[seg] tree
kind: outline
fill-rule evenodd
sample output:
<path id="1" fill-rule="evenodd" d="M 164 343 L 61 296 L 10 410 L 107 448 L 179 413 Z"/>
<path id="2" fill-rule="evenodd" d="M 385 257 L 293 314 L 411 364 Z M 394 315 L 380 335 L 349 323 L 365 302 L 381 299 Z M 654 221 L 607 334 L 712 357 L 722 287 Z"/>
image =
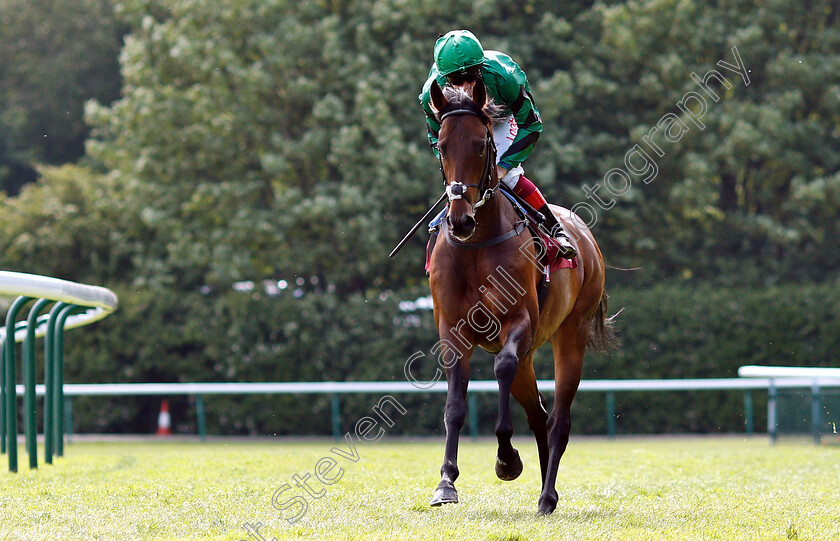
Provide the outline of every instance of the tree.
<path id="1" fill-rule="evenodd" d="M 598 40 L 583 31 L 574 38 L 588 53 L 572 61 L 573 99 L 563 123 L 571 134 L 578 125 L 575 155 L 586 156 L 589 167 L 574 172 L 589 180 L 585 185 L 603 184 L 599 195 L 609 203 L 605 175 L 613 167 L 624 167 L 625 156 L 636 145 L 643 147 L 657 164 L 659 174 L 648 185 L 640 182 L 642 175 L 632 175 L 633 185 L 609 210 L 599 209 L 605 250 L 623 261 L 655 268 L 651 280 L 671 276 L 762 282 L 801 276 L 800 253 L 829 254 L 838 252 L 826 230 L 815 233 L 803 218 L 797 196 L 807 193 L 811 202 L 826 173 L 835 172 L 840 164 L 840 138 L 836 129 L 838 114 L 838 9 L 832 2 L 814 2 L 808 10 L 782 2 L 717 6 L 704 3 L 671 1 L 626 3 L 592 8 L 575 21 L 576 29 L 586 23 L 600 27 Z M 676 142 L 663 144 L 661 156 L 644 139 L 666 114 L 677 113 L 689 130 Z M 690 91 L 705 99 L 705 112 L 698 125 L 678 105 Z M 721 67 L 720 60 L 733 67 L 740 60 L 745 69 L 744 76 Z M 714 69 L 725 77 L 712 76 L 707 86 L 696 83 Z M 813 278 L 824 277 L 824 264 L 811 267 Z M 686 105 L 699 115 L 703 107 L 693 99 Z M 827 196 L 821 203 L 833 205 Z"/>
<path id="2" fill-rule="evenodd" d="M 707 3 L 691 0 L 612 2 L 485 1 L 319 0 L 304 3 L 281 0 L 127 0 L 116 5 L 116 15 L 130 30 L 120 57 L 123 85 L 120 100 L 89 103 L 85 115 L 93 129 L 83 165 L 40 168 L 41 179 L 16 197 L 0 197 L 0 257 L 3 267 L 106 285 L 120 291 L 121 313 L 84 332 L 78 347 L 91 346 L 90 362 L 69 375 L 87 381 L 202 379 L 394 379 L 408 355 L 435 342 L 429 314 L 403 314 L 396 305 L 399 298 L 415 298 L 427 290 L 421 268 L 426 235 L 421 231 L 393 261 L 385 256 L 442 190 L 437 161 L 429 150 L 417 96 L 429 70 L 436 35 L 453 28 L 471 28 L 488 48 L 506 51 L 526 69 L 545 129 L 525 168 L 551 199 L 567 206 L 588 202 L 597 214 L 596 235 L 609 265 L 646 267 L 645 273 L 607 273 L 614 300 L 626 304 L 627 352 L 586 361 L 590 377 L 631 367 L 638 377 L 728 375 L 701 348 L 764 355 L 795 351 L 795 357 L 823 350 L 835 319 L 829 300 L 840 270 L 840 128 L 838 8 L 828 1 L 813 1 L 806 10 L 780 1 Z M 4 165 L 44 160 L 22 137 L 29 108 L 2 108 L 0 155 Z M 262 430 L 274 420 L 240 405 L 219 425 L 240 432 Z M 760 341 L 784 327 L 800 346 Z M 270 297 L 264 292 L 280 280 L 293 285 Z M 663 140 L 663 118 L 673 126 L 672 141 Z M 726 78 L 697 83 L 714 69 Z M 21 96 L 19 89 L 5 86 L 0 97 Z M 746 73 L 721 67 L 718 61 L 745 66 Z M 545 357 L 539 367 L 550 377 L 551 360 Z M 823 281 L 821 286 L 798 288 L 806 280 Z M 637 362 L 645 351 L 658 365 Z M 704 99 L 682 104 L 691 91 Z M 744 324 L 761 332 L 742 334 Z"/>
<path id="3" fill-rule="evenodd" d="M 408 142 L 382 95 L 395 83 L 415 87 L 419 77 L 394 79 L 377 67 L 367 50 L 347 56 L 357 38 L 328 7 L 291 5 L 286 2 L 237 1 L 223 5 L 213 2 L 176 2 L 156 19 L 145 4 L 136 6 L 135 26 L 123 52 L 124 97 L 110 107 L 90 106 L 87 117 L 96 129 L 88 151 L 129 188 L 135 217 L 150 233 L 139 254 L 138 278 L 141 282 L 177 283 L 184 287 L 282 275 L 314 276 L 345 290 L 363 290 L 386 271 L 383 245 L 398 234 L 388 226 L 392 216 L 381 210 L 405 195 L 417 198 L 416 183 L 409 183 L 421 149 Z M 381 57 L 391 54 L 373 38 L 367 43 Z M 421 134 L 422 119 L 415 115 L 417 136 Z"/>
<path id="4" fill-rule="evenodd" d="M 25 149 L 19 140 L 20 130 L 20 120 L 19 115 L 13 115 L 8 111 L 1 111 L 0 116 L 0 191 L 4 191 L 13 195 L 18 193 L 23 185 L 33 181 L 35 177 L 34 170 L 24 164 L 31 163 L 34 158 L 32 149 Z"/>
<path id="5" fill-rule="evenodd" d="M 58 167 L 39 167 L 39 182 L 26 185 L 17 197 L 8 197 L 0 192 L 0 251 L 3 255 L 2 269 L 23 272 L 41 274 L 86 283 L 114 282 L 132 268 L 132 245 L 127 241 L 122 202 L 116 197 L 121 190 L 112 184 L 110 177 L 96 173 L 84 167 L 72 165 Z"/>
<path id="6" fill-rule="evenodd" d="M 34 163 L 58 164 L 77 161 L 84 153 L 84 141 L 89 134 L 82 117 L 84 101 L 93 98 L 106 103 L 118 97 L 120 85 L 118 61 L 121 31 L 115 20 L 111 0 L 1 0 L 0 8 L 0 125 L 3 129 L 3 139 L 0 143 L 0 170 L 0 188 L 14 195 L 24 183 L 34 180 Z"/>

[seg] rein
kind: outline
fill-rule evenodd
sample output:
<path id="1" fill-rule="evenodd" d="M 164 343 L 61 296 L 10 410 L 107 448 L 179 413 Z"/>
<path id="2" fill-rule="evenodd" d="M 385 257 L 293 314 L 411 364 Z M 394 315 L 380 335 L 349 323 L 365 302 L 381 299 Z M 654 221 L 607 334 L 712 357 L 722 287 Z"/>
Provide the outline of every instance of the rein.
<path id="1" fill-rule="evenodd" d="M 501 235 L 486 241 L 478 243 L 463 243 L 454 241 L 449 233 L 448 226 L 445 219 L 441 225 L 441 230 L 445 232 L 445 238 L 450 246 L 467 249 L 479 249 L 494 246 L 506 241 L 519 235 L 527 226 L 527 220 L 520 220 L 515 223 L 513 229 Z"/>

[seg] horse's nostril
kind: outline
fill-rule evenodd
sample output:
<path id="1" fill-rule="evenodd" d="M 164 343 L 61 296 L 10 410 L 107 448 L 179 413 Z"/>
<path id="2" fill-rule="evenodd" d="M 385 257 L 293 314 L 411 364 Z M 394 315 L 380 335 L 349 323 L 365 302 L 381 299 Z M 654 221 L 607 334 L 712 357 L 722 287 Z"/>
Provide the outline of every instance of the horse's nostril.
<path id="1" fill-rule="evenodd" d="M 463 232 L 467 233 L 471 233 L 475 228 L 476 224 L 475 220 L 472 216 L 466 215 L 461 217 L 457 224 L 459 229 Z"/>
<path id="2" fill-rule="evenodd" d="M 453 232 L 456 236 L 463 239 L 471 237 L 474 232 L 476 224 L 475 220 L 472 216 L 466 215 L 462 215 L 449 222 Z"/>

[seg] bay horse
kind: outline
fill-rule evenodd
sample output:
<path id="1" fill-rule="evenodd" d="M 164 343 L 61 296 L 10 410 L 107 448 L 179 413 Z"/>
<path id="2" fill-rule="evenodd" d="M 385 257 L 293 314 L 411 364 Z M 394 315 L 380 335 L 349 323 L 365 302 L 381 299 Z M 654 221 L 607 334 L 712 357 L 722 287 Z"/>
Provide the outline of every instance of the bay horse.
<path id="1" fill-rule="evenodd" d="M 539 306 L 537 290 L 542 274 L 536 262 L 538 247 L 509 200 L 500 194 L 495 165 L 495 148 L 486 89 L 479 79 L 469 94 L 462 90 L 432 84 L 431 97 L 440 125 L 438 147 L 450 205 L 430 257 L 429 276 L 434 312 L 448 384 L 444 413 L 446 437 L 441 479 L 429 504 L 458 503 L 458 494 L 454 484 L 459 474 L 457 462 L 459 435 L 465 420 L 470 358 L 476 345 L 495 354 L 493 369 L 499 386 L 497 423 L 495 428 L 498 444 L 495 472 L 501 480 L 514 480 L 524 468 L 517 450 L 512 446 L 511 395 L 522 405 L 537 443 L 543 484 L 538 503 L 538 514 L 546 515 L 554 512 L 559 498 L 555 488 L 559 462 L 568 444 L 570 429 L 570 408 L 581 378 L 582 364 L 587 345 L 607 346 L 612 337 L 611 321 L 608 317 L 604 259 L 593 236 L 581 220 L 566 209 L 552 205 L 552 210 L 565 226 L 577 250 L 576 267 L 552 271 L 543 306 Z M 555 392 L 551 415 L 546 411 L 547 400 L 538 390 L 532 361 L 535 350 L 549 340 L 553 349 Z"/>

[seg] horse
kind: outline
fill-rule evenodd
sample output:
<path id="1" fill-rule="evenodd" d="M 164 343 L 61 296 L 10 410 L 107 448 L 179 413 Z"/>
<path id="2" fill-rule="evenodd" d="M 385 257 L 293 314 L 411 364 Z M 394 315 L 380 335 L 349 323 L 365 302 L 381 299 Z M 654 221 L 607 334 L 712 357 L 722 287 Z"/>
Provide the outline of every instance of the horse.
<path id="1" fill-rule="evenodd" d="M 538 502 L 538 515 L 548 515 L 556 509 L 558 497 L 555 487 L 559 463 L 568 443 L 571 424 L 570 408 L 580 382 L 584 355 L 587 345 L 605 348 L 612 340 L 612 320 L 607 315 L 604 259 L 594 238 L 582 220 L 566 209 L 552 205 L 551 209 L 564 225 L 577 251 L 576 266 L 553 271 L 541 307 L 537 293 L 544 269 L 537 264 L 539 247 L 508 199 L 497 193 L 500 185 L 495 166 L 495 147 L 492 137 L 492 119 L 485 86 L 479 79 L 470 94 L 463 90 L 432 84 L 431 99 L 440 124 L 438 147 L 449 206 L 430 257 L 429 281 L 434 307 L 434 320 L 441 343 L 440 358 L 445 367 L 447 391 L 444 409 L 445 445 L 441 479 L 430 502 L 432 506 L 459 502 L 454 484 L 459 475 L 457 460 L 459 436 L 465 420 L 470 358 L 476 346 L 494 354 L 493 369 L 498 385 L 498 414 L 495 432 L 498 442 L 495 470 L 500 480 L 515 480 L 524 469 L 518 452 L 511 443 L 513 428 L 510 412 L 510 396 L 514 397 L 526 412 L 528 425 L 536 440 L 543 483 Z M 555 390 L 553 406 L 549 416 L 546 398 L 538 391 L 533 364 L 534 352 L 548 340 L 553 348 Z"/>

